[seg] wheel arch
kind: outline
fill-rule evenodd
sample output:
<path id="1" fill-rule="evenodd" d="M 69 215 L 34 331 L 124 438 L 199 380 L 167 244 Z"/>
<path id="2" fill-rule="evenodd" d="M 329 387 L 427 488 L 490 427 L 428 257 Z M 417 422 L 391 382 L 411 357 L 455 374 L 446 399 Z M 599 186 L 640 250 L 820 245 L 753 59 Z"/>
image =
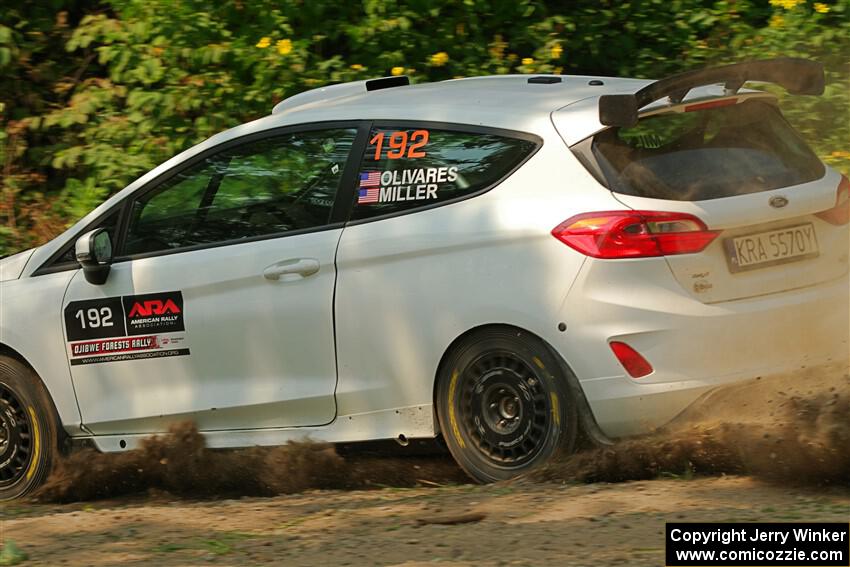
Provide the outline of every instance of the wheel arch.
<path id="1" fill-rule="evenodd" d="M 4 355 L 14 359 L 20 362 L 26 366 L 31 370 L 37 375 L 38 375 L 33 366 L 23 355 L 16 350 L 10 346 L 4 343 L 0 342 L 0 355 Z"/>
<path id="2" fill-rule="evenodd" d="M 0 342 L 0 355 L 4 355 L 17 361 L 29 369 L 46 394 L 49 402 L 53 411 L 54 417 L 57 423 L 59 434 L 64 435 L 65 433 L 60 416 L 59 412 L 52 394 L 49 388 L 32 364 L 19 352 L 7 344 Z"/>
<path id="3" fill-rule="evenodd" d="M 540 341 L 551 353 L 559 363 L 561 372 L 565 377 L 577 403 L 580 434 L 585 436 L 591 443 L 598 445 L 610 445 L 614 442 L 602 432 L 597 423 L 579 381 L 571 367 L 557 349 L 539 335 L 525 328 L 516 325 L 505 323 L 487 323 L 470 328 L 459 335 L 445 348 L 435 371 L 432 389 L 432 401 L 434 410 L 435 432 L 440 435 L 437 397 L 438 383 L 446 361 L 451 353 L 463 342 L 475 334 L 490 329 L 498 329 L 521 332 L 529 335 Z"/>

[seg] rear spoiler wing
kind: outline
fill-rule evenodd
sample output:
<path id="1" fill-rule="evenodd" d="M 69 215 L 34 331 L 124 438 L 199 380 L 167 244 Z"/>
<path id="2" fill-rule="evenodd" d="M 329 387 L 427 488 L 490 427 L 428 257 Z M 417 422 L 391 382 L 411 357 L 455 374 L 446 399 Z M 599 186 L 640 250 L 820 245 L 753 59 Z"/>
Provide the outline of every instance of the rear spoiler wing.
<path id="1" fill-rule="evenodd" d="M 652 102 L 668 97 L 674 105 L 680 103 L 691 89 L 701 86 L 724 83 L 727 94 L 734 94 L 748 81 L 768 82 L 778 84 L 793 94 L 819 95 L 823 93 L 825 84 L 823 65 L 814 61 L 798 58 L 776 58 L 772 59 L 750 61 L 718 67 L 690 71 L 678 74 L 656 81 L 632 94 L 602 95 L 599 100 L 599 117 L 601 123 L 608 126 L 629 127 L 637 124 L 639 110 Z"/>

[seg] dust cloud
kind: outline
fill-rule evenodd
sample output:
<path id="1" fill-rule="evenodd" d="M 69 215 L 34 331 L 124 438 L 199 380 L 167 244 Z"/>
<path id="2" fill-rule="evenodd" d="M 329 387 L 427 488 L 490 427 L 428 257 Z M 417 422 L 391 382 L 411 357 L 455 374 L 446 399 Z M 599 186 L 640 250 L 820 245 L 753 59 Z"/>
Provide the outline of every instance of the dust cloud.
<path id="1" fill-rule="evenodd" d="M 63 503 L 118 497 L 131 494 L 165 492 L 171 495 L 194 498 L 253 496 L 271 496 L 317 489 L 361 489 L 383 487 L 437 486 L 469 481 L 449 457 L 383 457 L 360 455 L 343 458 L 330 443 L 292 442 L 280 447 L 255 447 L 237 450 L 218 450 L 207 448 L 204 439 L 192 422 L 174 424 L 167 434 L 145 439 L 138 449 L 120 453 L 102 453 L 89 449 L 74 453 L 61 461 L 44 484 L 33 496 L 35 501 Z"/>
<path id="2" fill-rule="evenodd" d="M 850 377 L 845 364 L 825 368 L 803 369 L 787 376 L 758 379 L 715 390 L 663 430 L 646 437 L 621 441 L 611 446 L 590 449 L 540 469 L 514 482 L 617 482 L 652 479 L 667 475 L 683 477 L 728 474 L 749 475 L 772 482 L 800 485 L 850 485 Z M 380 487 L 440 486 L 470 481 L 448 457 L 341 455 L 331 444 L 292 442 L 282 447 L 217 450 L 206 448 L 203 437 L 192 423 L 180 423 L 164 435 L 148 438 L 138 449 L 122 453 L 102 454 L 90 449 L 78 452 L 60 462 L 34 500 L 60 503 L 117 497 L 131 494 L 162 491 L 175 496 L 198 498 L 281 495 L 316 489 L 362 489 Z"/>
<path id="3" fill-rule="evenodd" d="M 690 408 L 665 429 L 646 437 L 618 442 L 611 446 L 583 452 L 534 472 L 529 478 L 536 481 L 585 482 L 616 482 L 651 479 L 664 475 L 673 475 L 685 478 L 696 475 L 743 474 L 769 481 L 797 485 L 850 485 L 850 376 L 845 365 L 833 365 L 765 379 L 757 379 L 718 389 Z"/>

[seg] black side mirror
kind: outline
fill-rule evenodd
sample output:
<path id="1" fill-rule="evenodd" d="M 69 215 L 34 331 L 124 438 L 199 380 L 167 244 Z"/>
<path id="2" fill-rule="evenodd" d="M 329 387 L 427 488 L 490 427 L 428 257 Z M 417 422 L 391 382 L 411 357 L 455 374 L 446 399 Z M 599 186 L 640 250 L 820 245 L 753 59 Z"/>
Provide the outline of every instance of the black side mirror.
<path id="1" fill-rule="evenodd" d="M 113 258 L 112 241 L 106 228 L 99 228 L 85 234 L 76 241 L 75 248 L 75 255 L 83 270 L 86 279 L 90 284 L 101 285 L 107 280 Z"/>

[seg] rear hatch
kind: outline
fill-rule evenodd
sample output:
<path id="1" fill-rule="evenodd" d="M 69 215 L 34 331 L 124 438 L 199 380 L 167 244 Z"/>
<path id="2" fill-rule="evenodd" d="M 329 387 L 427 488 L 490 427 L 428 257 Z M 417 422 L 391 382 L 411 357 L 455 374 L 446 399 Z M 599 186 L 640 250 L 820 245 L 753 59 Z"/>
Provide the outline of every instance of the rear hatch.
<path id="1" fill-rule="evenodd" d="M 720 233 L 702 252 L 666 256 L 667 263 L 682 288 L 705 304 L 760 296 L 811 286 L 841 277 L 848 272 L 848 195 L 850 188 L 846 178 L 825 167 L 783 117 L 772 98 L 760 93 L 724 97 L 667 107 L 644 114 L 634 127 L 611 127 L 574 146 L 573 150 L 620 202 L 634 210 L 690 213 L 704 222 L 709 229 Z"/>

